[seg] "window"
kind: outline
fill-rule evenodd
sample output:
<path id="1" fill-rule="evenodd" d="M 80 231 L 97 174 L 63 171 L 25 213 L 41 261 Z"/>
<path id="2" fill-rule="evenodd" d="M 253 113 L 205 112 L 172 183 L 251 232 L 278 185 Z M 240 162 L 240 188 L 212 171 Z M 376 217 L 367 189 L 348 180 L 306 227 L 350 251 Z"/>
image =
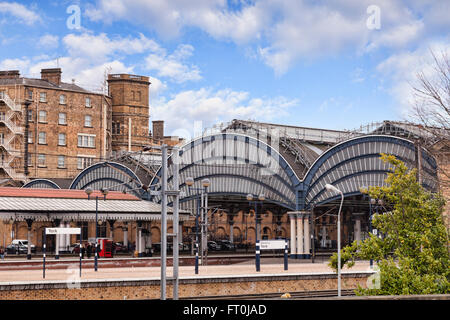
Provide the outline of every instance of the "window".
<path id="1" fill-rule="evenodd" d="M 46 144 L 46 132 L 39 132 L 38 143 L 41 144 Z"/>
<path id="2" fill-rule="evenodd" d="M 85 122 L 84 126 L 87 127 L 92 127 L 92 116 L 88 115 L 85 115 Z"/>
<path id="3" fill-rule="evenodd" d="M 81 228 L 81 239 L 84 240 L 88 240 L 88 222 L 77 222 L 77 226 Z M 81 241 L 80 240 L 80 234 L 76 235 L 77 242 Z"/>
<path id="4" fill-rule="evenodd" d="M 44 123 L 48 122 L 47 121 L 47 112 L 43 110 L 39 111 L 39 122 Z"/>
<path id="5" fill-rule="evenodd" d="M 91 105 L 91 99 L 90 97 L 86 97 L 85 102 L 85 107 L 89 108 L 93 107 Z"/>
<path id="6" fill-rule="evenodd" d="M 78 134 L 78 147 L 84 147 L 91 148 L 95 148 L 95 135 L 82 134 Z"/>
<path id="7" fill-rule="evenodd" d="M 106 237 L 106 221 L 104 221 L 100 226 L 99 224 L 97 231 L 98 229 L 98 237 L 101 238 L 102 238 Z"/>
<path id="8" fill-rule="evenodd" d="M 32 154 L 30 153 L 29 152 L 27 157 L 28 161 L 28 166 L 33 166 L 32 159 Z"/>
<path id="9" fill-rule="evenodd" d="M 68 123 L 66 122 L 67 114 L 65 113 L 59 113 L 58 118 L 58 124 L 62 125 L 66 125 Z"/>
<path id="10" fill-rule="evenodd" d="M 77 160 L 77 169 L 78 169 L 82 170 L 90 166 L 95 163 L 95 158 L 93 157 L 78 157 Z"/>
<path id="11" fill-rule="evenodd" d="M 64 133 L 59 133 L 58 136 L 58 145 L 61 146 L 65 146 L 66 144 L 66 134 Z"/>
<path id="12" fill-rule="evenodd" d="M 112 133 L 115 134 L 120 134 L 120 124 L 118 121 L 117 123 L 113 122 L 112 123 Z"/>
<path id="13" fill-rule="evenodd" d="M 2 111 L 0 113 L 0 119 L 1 121 L 5 121 L 6 113 Z"/>
<path id="14" fill-rule="evenodd" d="M 29 122 L 33 122 L 33 110 L 28 110 L 28 120 Z"/>
<path id="15" fill-rule="evenodd" d="M 33 132 L 31 131 L 29 131 L 28 136 L 28 143 L 33 143 Z"/>
<path id="16" fill-rule="evenodd" d="M 46 155 L 44 154 L 39 154 L 38 157 L 38 166 L 41 167 L 45 167 L 46 165 Z"/>
<path id="17" fill-rule="evenodd" d="M 28 101 L 29 100 L 33 100 L 33 91 L 29 89 L 30 90 L 27 90 Z"/>
<path id="18" fill-rule="evenodd" d="M 63 105 L 67 104 L 66 103 L 66 96 L 64 95 L 60 95 L 60 99 L 59 103 Z"/>
<path id="19" fill-rule="evenodd" d="M 65 168 L 65 156 L 63 155 L 59 155 L 58 158 L 58 168 Z"/>
<path id="20" fill-rule="evenodd" d="M 4 133 L 0 133 L 0 144 L 4 144 Z"/>
<path id="21" fill-rule="evenodd" d="M 47 102 L 46 97 L 46 92 L 42 92 L 40 93 L 40 97 L 39 101 L 42 102 Z"/>

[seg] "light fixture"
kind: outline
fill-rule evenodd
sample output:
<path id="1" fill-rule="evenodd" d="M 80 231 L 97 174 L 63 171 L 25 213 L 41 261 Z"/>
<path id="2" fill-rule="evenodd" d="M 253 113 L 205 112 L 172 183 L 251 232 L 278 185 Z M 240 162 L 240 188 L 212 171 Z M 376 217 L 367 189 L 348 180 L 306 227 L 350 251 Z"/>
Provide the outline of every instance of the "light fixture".
<path id="1" fill-rule="evenodd" d="M 106 189 L 102 188 L 100 190 L 103 195 L 106 196 L 108 193 L 109 192 L 108 189 L 104 188 Z"/>
<path id="2" fill-rule="evenodd" d="M 191 186 L 195 185 L 194 184 L 194 179 L 191 177 L 187 177 L 185 181 L 186 185 Z"/>
<path id="3" fill-rule="evenodd" d="M 326 184 L 325 187 L 327 190 L 328 191 L 333 191 L 338 193 L 342 192 L 334 186 L 330 184 Z"/>
<path id="4" fill-rule="evenodd" d="M 206 178 L 202 180 L 202 186 L 205 187 L 205 188 L 210 186 L 210 184 L 211 184 L 209 179 Z"/>
<path id="5" fill-rule="evenodd" d="M 89 187 L 85 189 L 85 193 L 89 196 L 88 197 L 93 193 L 93 189 Z"/>
<path id="6" fill-rule="evenodd" d="M 260 194 L 258 198 L 260 201 L 264 201 L 265 199 L 265 198 L 264 194 Z"/>
<path id="7" fill-rule="evenodd" d="M 253 195 L 251 194 L 247 194 L 247 199 L 248 201 L 252 201 L 253 199 Z"/>

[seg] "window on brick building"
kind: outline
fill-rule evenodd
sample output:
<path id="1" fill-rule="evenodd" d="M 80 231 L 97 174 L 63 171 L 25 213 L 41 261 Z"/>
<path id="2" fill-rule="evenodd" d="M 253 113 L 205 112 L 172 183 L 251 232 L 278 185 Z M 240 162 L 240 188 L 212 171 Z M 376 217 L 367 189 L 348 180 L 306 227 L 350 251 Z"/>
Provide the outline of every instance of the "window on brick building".
<path id="1" fill-rule="evenodd" d="M 92 127 L 92 116 L 88 115 L 85 115 L 85 121 L 84 126 L 87 127 Z"/>
<path id="2" fill-rule="evenodd" d="M 0 133 L 0 144 L 4 144 L 4 133 Z"/>
<path id="3" fill-rule="evenodd" d="M 39 122 L 46 123 L 47 121 L 47 112 L 43 110 L 42 110 L 40 111 L 39 112 Z"/>
<path id="4" fill-rule="evenodd" d="M 81 240 L 88 240 L 88 222 L 77 222 L 77 225 L 80 229 L 81 227 Z M 76 237 L 78 243 L 80 240 L 80 235 L 78 235 Z"/>
<path id="5" fill-rule="evenodd" d="M 65 113 L 59 113 L 58 118 L 58 124 L 62 125 L 66 125 L 67 123 L 67 114 Z"/>
<path id="6" fill-rule="evenodd" d="M 66 146 L 66 134 L 64 133 L 59 133 L 58 136 L 58 145 L 61 146 Z"/>
<path id="7" fill-rule="evenodd" d="M 46 132 L 39 132 L 38 141 L 39 144 L 44 144 L 48 143 L 46 141 Z"/>
<path id="8" fill-rule="evenodd" d="M 65 168 L 65 156 L 63 155 L 59 155 L 58 158 L 58 168 Z"/>
<path id="9" fill-rule="evenodd" d="M 77 169 L 82 170 L 92 165 L 95 161 L 95 157 L 87 157 L 79 156 L 77 159 Z"/>
<path id="10" fill-rule="evenodd" d="M 44 154 L 39 154 L 38 157 L 38 166 L 41 167 L 45 167 L 46 165 L 46 155 Z"/>
<path id="11" fill-rule="evenodd" d="M 85 107 L 89 107 L 88 108 L 92 107 L 91 104 L 91 99 L 90 97 L 86 97 L 85 100 Z"/>
<path id="12" fill-rule="evenodd" d="M 60 95 L 59 99 L 59 103 L 63 105 L 67 104 L 66 103 L 66 96 L 62 94 L 63 95 Z"/>
<path id="13" fill-rule="evenodd" d="M 29 89 L 27 91 L 27 99 L 29 100 L 33 100 L 33 91 Z"/>
<path id="14" fill-rule="evenodd" d="M 30 131 L 28 134 L 28 143 L 31 143 L 29 144 L 33 143 L 33 132 Z"/>
<path id="15" fill-rule="evenodd" d="M 83 134 L 78 134 L 78 147 L 84 147 L 91 148 L 95 148 L 95 135 Z"/>
<path id="16" fill-rule="evenodd" d="M 28 120 L 29 122 L 33 122 L 33 110 L 28 110 Z"/>
<path id="17" fill-rule="evenodd" d="M 6 117 L 6 113 L 3 111 L 1 111 L 0 114 L 0 120 L 4 121 Z"/>
<path id="18" fill-rule="evenodd" d="M 42 102 L 47 102 L 47 99 L 46 92 L 41 92 L 40 95 L 39 101 Z"/>
<path id="19" fill-rule="evenodd" d="M 28 161 L 28 166 L 33 166 L 32 159 L 32 154 L 30 153 L 29 152 L 27 157 Z"/>

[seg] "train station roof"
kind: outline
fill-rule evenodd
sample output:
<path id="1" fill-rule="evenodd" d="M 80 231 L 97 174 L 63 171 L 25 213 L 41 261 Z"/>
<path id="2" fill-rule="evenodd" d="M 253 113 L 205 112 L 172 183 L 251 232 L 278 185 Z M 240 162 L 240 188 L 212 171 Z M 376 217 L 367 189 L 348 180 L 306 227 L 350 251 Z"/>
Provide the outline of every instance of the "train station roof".
<path id="1" fill-rule="evenodd" d="M 98 214 L 98 219 L 105 220 L 142 221 L 161 220 L 161 205 L 152 201 L 142 200 L 133 195 L 115 191 L 110 191 L 106 197 L 106 201 L 100 191 L 95 191 L 91 194 L 89 199 L 84 190 L 44 189 L 0 188 L 0 220 L 9 220 L 22 221 L 28 219 L 32 219 L 36 221 L 50 221 L 56 219 L 68 221 L 91 221 L 95 220 L 96 211 Z M 180 222 L 189 219 L 189 211 L 183 210 L 179 210 L 179 216 Z M 167 207 L 168 220 L 172 220 L 173 208 Z"/>

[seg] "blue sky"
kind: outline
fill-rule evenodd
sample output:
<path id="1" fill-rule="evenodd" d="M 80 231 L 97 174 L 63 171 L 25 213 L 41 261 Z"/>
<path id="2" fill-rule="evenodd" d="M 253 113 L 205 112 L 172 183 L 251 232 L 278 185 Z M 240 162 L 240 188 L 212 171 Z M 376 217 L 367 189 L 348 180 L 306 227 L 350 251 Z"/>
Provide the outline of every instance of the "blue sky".
<path id="1" fill-rule="evenodd" d="M 419 69 L 429 73 L 430 51 L 450 53 L 450 1 L 331 0 L 327 1 L 286 0 L 91 0 L 87 1 L 0 1 L 0 70 L 19 69 L 24 76 L 39 77 L 40 68 L 60 66 L 63 70 L 63 79 L 69 83 L 73 78 L 80 85 L 92 90 L 101 90 L 105 71 L 116 73 L 127 72 L 151 77 L 150 120 L 166 120 L 166 134 L 187 135 L 193 131 L 195 121 L 201 121 L 204 127 L 238 118 L 310 127 L 337 129 L 352 129 L 374 121 L 407 119 L 412 104 L 411 86 Z"/>

